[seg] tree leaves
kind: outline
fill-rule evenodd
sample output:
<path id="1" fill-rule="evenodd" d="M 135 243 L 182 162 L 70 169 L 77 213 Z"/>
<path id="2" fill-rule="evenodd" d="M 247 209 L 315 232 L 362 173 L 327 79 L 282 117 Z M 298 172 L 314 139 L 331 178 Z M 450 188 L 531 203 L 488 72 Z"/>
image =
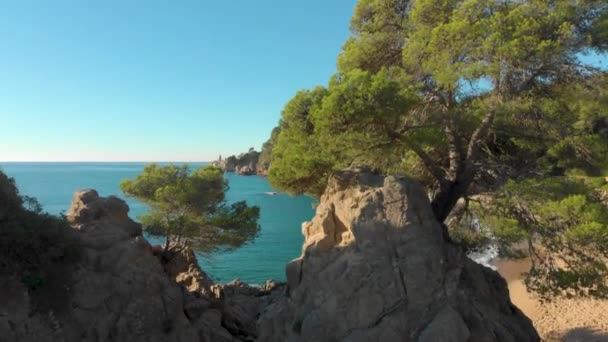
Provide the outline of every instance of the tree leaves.
<path id="1" fill-rule="evenodd" d="M 187 165 L 178 166 L 174 165 L 162 166 L 155 164 L 150 164 L 145 167 L 142 173 L 133 180 L 124 180 L 121 184 L 122 191 L 128 196 L 137 198 L 149 206 L 150 212 L 140 218 L 145 228 L 150 232 L 157 235 L 164 234 L 169 238 L 175 236 L 178 240 L 183 237 L 200 248 L 209 251 L 222 246 L 237 247 L 253 239 L 258 233 L 259 207 L 249 207 L 243 202 L 236 203 L 227 208 L 225 201 L 225 193 L 228 189 L 228 185 L 220 168 L 210 166 L 204 167 L 191 171 Z"/>
<path id="2" fill-rule="evenodd" d="M 539 0 L 511 1 L 477 0 L 359 0 L 351 22 L 351 35 L 338 58 L 338 73 L 331 77 L 328 86 L 300 92 L 285 106 L 280 123 L 281 131 L 273 148 L 270 180 L 275 186 L 293 193 L 322 194 L 331 172 L 350 166 L 369 166 L 382 173 L 403 173 L 417 178 L 427 187 L 437 219 L 444 222 L 460 198 L 483 194 L 496 197 L 494 212 L 478 211 L 492 225 L 499 240 L 506 246 L 527 239 L 533 248 L 547 252 L 537 256 L 539 266 L 531 273 L 537 280 L 532 288 L 541 292 L 559 291 L 577 286 L 591 293 L 602 293 L 599 282 L 590 288 L 580 284 L 605 280 L 594 253 L 601 253 L 605 247 L 603 216 L 596 213 L 598 187 L 590 180 L 608 176 L 608 74 L 581 62 L 579 56 L 592 50 L 602 52 L 608 49 L 605 32 L 608 5 L 605 1 Z M 555 268 L 555 258 L 567 261 L 570 268 Z M 575 257 L 580 249 L 583 257 Z"/>

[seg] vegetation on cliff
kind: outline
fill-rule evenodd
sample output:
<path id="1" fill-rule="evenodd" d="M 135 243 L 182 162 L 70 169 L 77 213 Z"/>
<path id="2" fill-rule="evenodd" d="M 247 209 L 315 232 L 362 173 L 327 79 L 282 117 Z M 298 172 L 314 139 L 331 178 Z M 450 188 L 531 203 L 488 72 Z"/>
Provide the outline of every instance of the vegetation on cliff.
<path id="1" fill-rule="evenodd" d="M 221 159 L 221 155 L 219 160 L 213 162 L 212 165 L 218 167 L 227 172 L 235 172 L 242 175 L 252 175 L 256 173 L 256 170 L 261 153 L 256 151 L 252 146 L 246 153 L 242 153 L 237 156 L 233 155 L 228 157 L 223 160 Z"/>
<path id="2" fill-rule="evenodd" d="M 280 132 L 280 127 L 278 126 L 271 131 L 271 135 L 267 141 L 263 144 L 260 152 L 256 151 L 252 146 L 246 153 L 242 153 L 237 156 L 235 155 L 230 156 L 222 160 L 221 155 L 219 160 L 213 162 L 212 165 L 219 167 L 228 172 L 236 172 L 240 174 L 247 175 L 256 174 L 262 176 L 267 176 L 269 171 L 272 159 L 272 150 Z"/>
<path id="3" fill-rule="evenodd" d="M 55 279 L 66 276 L 62 267 L 78 260 L 80 255 L 80 249 L 76 239 L 64 218 L 51 215 L 43 212 L 41 207 L 35 198 L 20 195 L 14 180 L 0 171 L 0 274 L 17 276 L 32 292 L 45 287 Z"/>
<path id="4" fill-rule="evenodd" d="M 280 130 L 272 151 L 272 166 L 269 177 L 273 185 L 292 193 L 322 194 L 332 172 L 349 166 L 366 165 L 384 173 L 404 173 L 416 178 L 428 188 L 435 216 L 441 222 L 456 214 L 465 219 L 455 219 L 454 229 L 461 229 L 475 218 L 494 228 L 491 234 L 500 241 L 505 253 L 516 242 L 527 242 L 534 261 L 528 280 L 530 287 L 547 296 L 564 293 L 607 296 L 608 223 L 605 205 L 600 204 L 608 170 L 608 73 L 582 62 L 579 56 L 590 52 L 607 53 L 608 41 L 605 30 L 608 20 L 608 4 L 600 0 L 580 1 L 558 0 L 554 1 L 422 0 L 359 0 L 351 22 L 352 36 L 348 39 L 338 59 L 338 71 L 330 80 L 328 86 L 299 91 L 284 108 L 280 122 Z M 453 210 L 463 198 L 465 203 L 464 210 Z M 492 200 L 479 201 L 480 194 Z"/>
<path id="5" fill-rule="evenodd" d="M 201 250 L 209 251 L 219 247 L 237 247 L 253 239 L 259 231 L 259 207 L 250 207 L 244 202 L 237 202 L 229 206 L 225 200 L 225 193 L 229 187 L 220 168 L 209 166 L 192 170 L 186 165 L 179 166 L 173 165 L 163 166 L 151 164 L 145 167 L 142 173 L 133 180 L 124 180 L 120 185 L 123 192 L 128 196 L 136 198 L 149 206 L 149 212 L 141 217 L 142 224 L 150 233 L 166 235 L 165 252 L 173 238 L 177 243 L 183 239 Z"/>
<path id="6" fill-rule="evenodd" d="M 276 126 L 271 132 L 269 139 L 263 144 L 262 149 L 260 153 L 256 169 L 259 175 L 267 175 L 269 171 L 271 165 L 272 159 L 272 151 L 277 139 L 280 132 L 280 126 Z"/>

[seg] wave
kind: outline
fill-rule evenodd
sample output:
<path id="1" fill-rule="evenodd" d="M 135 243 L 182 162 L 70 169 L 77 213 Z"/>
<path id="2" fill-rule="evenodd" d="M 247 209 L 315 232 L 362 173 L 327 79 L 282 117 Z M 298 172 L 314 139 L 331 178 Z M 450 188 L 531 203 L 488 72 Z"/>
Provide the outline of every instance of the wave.
<path id="1" fill-rule="evenodd" d="M 471 226 L 477 233 L 481 233 L 486 234 L 489 238 L 489 243 L 484 246 L 482 246 L 467 253 L 467 257 L 479 264 L 480 264 L 496 271 L 496 267 L 492 264 L 499 257 L 499 249 L 495 238 L 488 227 L 482 225 L 476 217 L 471 222 Z"/>

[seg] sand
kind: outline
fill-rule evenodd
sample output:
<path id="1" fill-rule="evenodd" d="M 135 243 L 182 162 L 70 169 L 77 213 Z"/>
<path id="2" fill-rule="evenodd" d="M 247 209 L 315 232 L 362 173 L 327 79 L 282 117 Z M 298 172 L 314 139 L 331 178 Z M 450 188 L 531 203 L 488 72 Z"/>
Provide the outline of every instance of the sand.
<path id="1" fill-rule="evenodd" d="M 529 260 L 521 261 L 499 261 L 495 262 L 498 272 L 507 280 L 512 302 L 532 320 L 541 337 L 547 341 L 567 341 L 571 342 L 608 341 L 608 300 L 584 299 L 557 299 L 549 303 L 542 303 L 534 296 L 526 291 L 521 274 L 529 270 Z"/>

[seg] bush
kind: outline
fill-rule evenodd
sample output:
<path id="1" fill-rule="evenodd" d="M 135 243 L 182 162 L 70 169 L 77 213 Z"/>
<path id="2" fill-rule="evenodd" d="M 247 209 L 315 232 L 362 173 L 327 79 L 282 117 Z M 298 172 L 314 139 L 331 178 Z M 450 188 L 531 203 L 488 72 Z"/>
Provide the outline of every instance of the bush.
<path id="1" fill-rule="evenodd" d="M 40 204 L 33 198 L 20 195 L 13 179 L 0 172 L 0 274 L 7 274 L 19 276 L 30 290 L 35 290 L 45 285 L 45 276 L 53 263 L 70 263 L 76 261 L 80 255 L 80 249 L 74 233 L 67 223 L 64 217 L 58 217 L 43 212 Z"/>

